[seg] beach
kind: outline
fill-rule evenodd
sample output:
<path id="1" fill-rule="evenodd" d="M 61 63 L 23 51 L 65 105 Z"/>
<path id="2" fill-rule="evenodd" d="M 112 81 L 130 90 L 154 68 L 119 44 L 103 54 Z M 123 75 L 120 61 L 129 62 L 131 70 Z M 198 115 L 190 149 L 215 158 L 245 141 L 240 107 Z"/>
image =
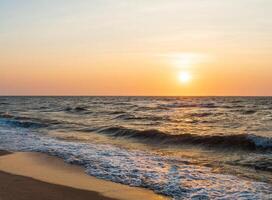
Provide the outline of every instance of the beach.
<path id="1" fill-rule="evenodd" d="M 42 0 L 22 1 L 18 0 L 0 1 L 0 174 L 0 200 L 71 200 L 83 199 L 100 200 L 256 200 L 272 200 L 272 13 L 272 0 L 168 0 L 110 0 L 46 1 Z"/>
<path id="2" fill-rule="evenodd" d="M 165 198 L 145 189 L 135 188 L 97 179 L 93 177 L 87 176 L 84 172 L 84 170 L 79 167 L 67 164 L 57 158 L 38 153 L 10 153 L 6 151 L 0 151 L 0 200 L 25 200 L 30 199 L 55 200 L 59 199 L 72 200 L 82 200 L 86 199 L 99 200 L 106 200 L 121 199 L 125 200 L 132 199 L 152 199 L 157 200 Z"/>

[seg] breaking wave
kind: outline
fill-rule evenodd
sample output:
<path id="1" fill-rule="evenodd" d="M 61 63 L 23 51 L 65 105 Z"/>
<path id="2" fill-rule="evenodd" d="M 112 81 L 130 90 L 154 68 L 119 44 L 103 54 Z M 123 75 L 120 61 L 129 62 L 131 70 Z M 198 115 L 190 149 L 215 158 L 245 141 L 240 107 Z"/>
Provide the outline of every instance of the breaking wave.
<path id="1" fill-rule="evenodd" d="M 174 135 L 168 134 L 158 130 L 141 130 L 131 129 L 118 126 L 114 127 L 110 127 L 104 128 L 97 130 L 97 132 L 109 135 L 115 137 L 121 137 L 135 139 L 146 142 L 158 144 L 166 144 L 178 145 L 187 144 L 204 145 L 207 147 L 236 148 L 238 149 L 251 150 L 272 150 L 272 139 L 264 137 L 253 135 L 239 134 L 241 135 L 206 135 L 186 134 Z M 85 131 L 89 131 L 87 128 Z"/>

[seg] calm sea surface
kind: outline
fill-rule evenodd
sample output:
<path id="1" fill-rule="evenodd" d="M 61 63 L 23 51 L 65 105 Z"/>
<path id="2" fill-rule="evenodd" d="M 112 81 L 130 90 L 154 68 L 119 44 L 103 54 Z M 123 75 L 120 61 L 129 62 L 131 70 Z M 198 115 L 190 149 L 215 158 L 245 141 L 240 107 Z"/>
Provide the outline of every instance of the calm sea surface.
<path id="1" fill-rule="evenodd" d="M 176 199 L 272 199 L 272 97 L 0 97 L 0 148 L 13 151 L 27 151 L 42 152 L 62 158 L 67 162 L 79 165 L 85 168 L 88 174 L 99 178 L 133 186 L 143 187 Z"/>

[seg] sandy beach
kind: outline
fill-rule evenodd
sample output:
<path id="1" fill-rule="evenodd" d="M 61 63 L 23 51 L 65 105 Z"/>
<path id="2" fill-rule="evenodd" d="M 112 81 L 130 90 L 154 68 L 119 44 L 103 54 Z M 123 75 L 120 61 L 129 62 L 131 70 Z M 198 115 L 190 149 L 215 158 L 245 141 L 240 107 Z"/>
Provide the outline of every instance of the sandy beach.
<path id="1" fill-rule="evenodd" d="M 151 199 L 149 200 L 165 199 L 165 198 L 145 189 L 136 188 L 98 179 L 89 176 L 85 174 L 82 168 L 64 163 L 63 161 L 57 158 L 38 153 L 11 153 L 4 151 L 0 151 L 0 200 L 19 200 L 36 199 L 49 200 L 56 199 L 75 200 L 80 199 L 105 200 L 118 199 L 122 200 Z"/>

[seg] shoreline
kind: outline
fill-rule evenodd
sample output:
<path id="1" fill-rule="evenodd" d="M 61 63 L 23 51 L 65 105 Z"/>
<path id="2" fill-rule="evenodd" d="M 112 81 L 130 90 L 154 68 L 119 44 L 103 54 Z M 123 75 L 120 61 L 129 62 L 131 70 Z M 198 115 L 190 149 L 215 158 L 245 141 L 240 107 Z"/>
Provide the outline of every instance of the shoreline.
<path id="1" fill-rule="evenodd" d="M 115 199 L 124 200 L 137 200 L 141 199 L 160 200 L 167 199 L 169 198 L 156 194 L 149 190 L 142 188 L 132 187 L 116 183 L 95 178 L 87 175 L 81 167 L 65 163 L 63 160 L 55 157 L 40 153 L 30 153 L 22 152 L 8 153 L 10 152 L 0 150 L 0 194 L 1 200 L 14 200 L 35 199 L 37 198 L 46 200 L 53 199 L 76 199 L 111 200 Z"/>

